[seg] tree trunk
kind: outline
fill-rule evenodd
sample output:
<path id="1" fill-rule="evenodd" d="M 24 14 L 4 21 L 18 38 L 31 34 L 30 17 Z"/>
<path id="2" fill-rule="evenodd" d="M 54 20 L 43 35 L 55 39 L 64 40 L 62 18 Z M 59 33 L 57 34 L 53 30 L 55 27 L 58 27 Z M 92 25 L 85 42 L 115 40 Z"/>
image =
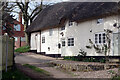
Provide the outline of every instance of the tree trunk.
<path id="1" fill-rule="evenodd" d="M 25 32 L 26 42 L 28 46 L 30 46 L 29 41 L 29 37 L 28 33 Z M 24 29 L 26 32 L 26 30 L 28 26 L 28 21 L 25 21 L 24 24 Z"/>

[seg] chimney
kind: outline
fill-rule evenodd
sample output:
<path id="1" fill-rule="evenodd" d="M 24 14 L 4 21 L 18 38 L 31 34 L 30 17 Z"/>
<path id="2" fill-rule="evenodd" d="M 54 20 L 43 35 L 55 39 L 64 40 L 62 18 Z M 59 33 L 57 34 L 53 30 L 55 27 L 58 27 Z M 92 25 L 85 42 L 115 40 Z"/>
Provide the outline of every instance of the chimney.
<path id="1" fill-rule="evenodd" d="M 22 25 L 22 12 L 20 10 L 19 15 L 19 21 Z"/>

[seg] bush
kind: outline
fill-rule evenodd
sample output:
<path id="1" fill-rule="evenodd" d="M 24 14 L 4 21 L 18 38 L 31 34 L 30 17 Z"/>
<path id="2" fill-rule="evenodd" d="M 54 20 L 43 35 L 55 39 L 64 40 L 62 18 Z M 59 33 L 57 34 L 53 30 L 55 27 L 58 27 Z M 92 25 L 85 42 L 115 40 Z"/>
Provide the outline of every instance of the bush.
<path id="1" fill-rule="evenodd" d="M 22 47 L 18 48 L 14 51 L 16 52 L 23 53 L 30 51 L 30 47 L 28 46 L 24 46 Z"/>

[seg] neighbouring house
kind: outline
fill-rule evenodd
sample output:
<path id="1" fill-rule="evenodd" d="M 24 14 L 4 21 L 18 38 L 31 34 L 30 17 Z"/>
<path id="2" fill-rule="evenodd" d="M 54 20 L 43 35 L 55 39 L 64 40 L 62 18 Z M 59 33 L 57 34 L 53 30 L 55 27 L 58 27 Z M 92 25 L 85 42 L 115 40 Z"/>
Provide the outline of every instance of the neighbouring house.
<path id="1" fill-rule="evenodd" d="M 38 16 L 34 21 L 29 27 L 26 31 L 26 32 L 30 33 L 30 44 L 31 50 L 36 50 L 38 54 L 39 53 L 47 55 L 62 56 L 76 56 L 79 54 L 80 50 L 80 49 L 85 52 L 87 52 L 87 55 L 85 56 L 104 56 L 106 55 L 104 53 L 99 53 L 93 48 L 87 48 L 88 45 L 91 45 L 90 40 L 91 40 L 93 44 L 97 46 L 101 46 L 105 44 L 107 44 L 107 39 L 105 30 L 109 30 L 113 32 L 111 34 L 110 32 L 110 37 L 109 37 L 111 41 L 110 44 L 110 52 L 106 54 L 107 55 L 112 56 L 119 56 L 120 45 L 118 41 L 119 41 L 119 26 L 120 28 L 119 21 L 119 16 L 120 14 L 118 13 L 120 8 L 119 8 L 117 3 L 115 2 L 61 2 L 63 3 L 58 3 L 54 5 L 48 7 L 42 10 Z"/>
<path id="2" fill-rule="evenodd" d="M 9 37 L 14 37 L 15 39 L 15 49 L 21 47 L 21 46 L 25 46 L 26 44 L 25 36 L 24 31 L 24 25 L 22 23 L 22 16 L 20 11 L 19 16 L 19 21 L 16 20 L 11 17 L 12 16 L 7 17 L 6 21 L 3 23 L 2 30 L 2 35 L 4 35 L 6 33 L 10 34 L 9 35 Z M 8 15 L 10 15 L 6 13 L 4 16 Z M 12 22 L 8 21 L 10 20 L 14 20 Z"/>

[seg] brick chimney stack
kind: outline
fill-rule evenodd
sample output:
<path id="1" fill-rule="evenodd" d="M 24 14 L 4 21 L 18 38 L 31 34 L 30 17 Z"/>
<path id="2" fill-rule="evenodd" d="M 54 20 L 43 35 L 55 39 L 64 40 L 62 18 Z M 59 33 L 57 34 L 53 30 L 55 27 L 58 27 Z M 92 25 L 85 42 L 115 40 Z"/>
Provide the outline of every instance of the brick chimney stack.
<path id="1" fill-rule="evenodd" d="M 22 12 L 20 10 L 19 15 L 19 21 L 22 25 Z"/>

